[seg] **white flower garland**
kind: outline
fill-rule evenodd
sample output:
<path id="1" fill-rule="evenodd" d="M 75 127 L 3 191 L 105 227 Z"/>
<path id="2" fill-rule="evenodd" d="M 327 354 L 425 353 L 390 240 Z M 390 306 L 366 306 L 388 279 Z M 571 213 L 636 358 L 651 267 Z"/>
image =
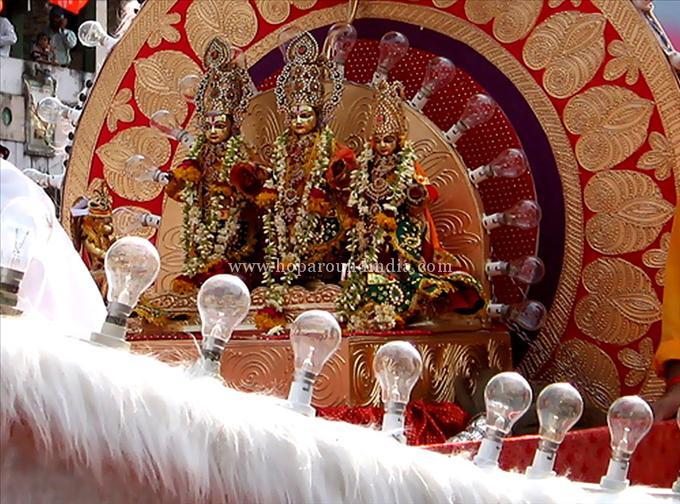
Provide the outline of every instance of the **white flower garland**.
<path id="1" fill-rule="evenodd" d="M 370 184 L 369 169 L 369 164 L 374 158 L 373 148 L 370 143 L 366 143 L 363 151 L 358 160 L 358 169 L 351 174 L 351 191 L 348 201 L 348 206 L 356 209 L 359 217 L 359 223 L 349 230 L 347 247 L 351 255 L 349 260 L 351 271 L 343 287 L 343 292 L 337 302 L 338 310 L 343 320 L 349 320 L 351 314 L 355 312 L 360 306 L 366 286 L 364 270 L 377 264 L 380 248 L 389 235 L 383 228 L 379 226 L 375 229 L 366 229 L 365 224 L 369 219 L 375 217 L 371 212 L 365 194 Z M 389 200 L 381 205 L 381 211 L 389 211 L 395 213 L 405 200 L 407 189 L 414 178 L 416 157 L 415 150 L 410 142 L 406 142 L 404 146 L 399 153 L 399 160 L 395 169 L 396 178 L 390 186 L 391 191 Z"/>
<path id="2" fill-rule="evenodd" d="M 310 243 L 315 239 L 313 234 L 318 225 L 319 217 L 316 213 L 308 211 L 309 196 L 312 189 L 323 185 L 325 173 L 330 162 L 330 155 L 333 147 L 334 135 L 330 127 L 324 127 L 316 141 L 316 156 L 304 187 L 291 236 L 289 235 L 285 220 L 282 196 L 286 188 L 284 184 L 288 158 L 287 147 L 290 140 L 290 134 L 287 130 L 276 139 L 271 176 L 264 187 L 276 190 L 277 199 L 264 216 L 263 225 L 265 236 L 265 256 L 268 267 L 264 269 L 263 281 L 268 287 L 268 304 L 280 310 L 283 306 L 283 298 L 287 289 L 299 275 L 298 264 L 307 257 Z M 277 263 L 282 262 L 290 266 L 284 273 L 278 284 L 272 272 Z"/>
<path id="3" fill-rule="evenodd" d="M 182 230 L 182 239 L 185 256 L 183 273 L 191 277 L 203 271 L 210 262 L 223 259 L 234 238 L 238 234 L 240 215 L 244 205 L 243 201 L 239 201 L 228 210 L 227 220 L 221 218 L 225 207 L 226 196 L 219 192 L 212 193 L 209 198 L 204 213 L 198 204 L 201 181 L 196 183 L 188 182 L 179 195 L 184 203 L 184 222 Z M 234 135 L 227 140 L 226 150 L 218 176 L 218 181 L 225 183 L 230 181 L 231 168 L 238 162 L 249 162 L 240 136 Z M 205 144 L 205 139 L 201 135 L 191 150 L 188 159 L 198 160 Z M 194 257 L 189 257 L 191 252 L 195 252 Z"/>

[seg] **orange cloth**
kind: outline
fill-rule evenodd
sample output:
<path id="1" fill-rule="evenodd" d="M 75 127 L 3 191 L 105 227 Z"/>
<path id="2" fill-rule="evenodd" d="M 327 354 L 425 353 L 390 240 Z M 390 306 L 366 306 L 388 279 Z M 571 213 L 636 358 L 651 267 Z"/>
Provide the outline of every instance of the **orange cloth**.
<path id="1" fill-rule="evenodd" d="M 665 273 L 665 287 L 663 295 L 662 322 L 662 333 L 661 342 L 656 354 L 657 371 L 662 374 L 664 364 L 670 360 L 680 360 L 680 205 L 677 205 L 675 213 Z"/>

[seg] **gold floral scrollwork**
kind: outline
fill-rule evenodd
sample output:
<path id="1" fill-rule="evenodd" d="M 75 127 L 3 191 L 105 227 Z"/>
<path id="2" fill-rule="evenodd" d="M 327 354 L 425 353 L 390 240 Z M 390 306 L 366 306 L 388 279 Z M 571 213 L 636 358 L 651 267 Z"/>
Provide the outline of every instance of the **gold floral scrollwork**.
<path id="1" fill-rule="evenodd" d="M 603 62 L 605 53 L 604 38 L 605 18 L 599 14 L 586 14 L 568 11 L 555 14 L 536 27 L 527 40 L 523 52 L 524 63 L 533 70 L 545 69 L 543 76 L 543 84 L 548 93 L 557 98 L 567 98 L 577 92 L 590 82 Z"/>
<path id="2" fill-rule="evenodd" d="M 256 6 L 263 18 L 270 24 L 281 24 L 290 16 L 290 3 L 286 0 L 281 1 L 261 0 L 256 0 Z"/>
<path id="3" fill-rule="evenodd" d="M 135 96 L 138 107 L 146 117 L 150 117 L 155 112 L 162 109 L 172 112 L 179 123 L 184 121 L 188 112 L 188 105 L 179 92 L 178 82 L 184 77 L 191 74 L 200 75 L 201 71 L 198 65 L 187 55 L 178 51 L 160 51 L 145 59 L 139 59 L 134 62 L 136 75 L 135 80 Z"/>
<path id="4" fill-rule="evenodd" d="M 566 0 L 548 0 L 548 4 L 550 8 L 555 8 L 560 6 Z M 572 6 L 575 7 L 580 7 L 582 0 L 570 0 Z"/>
<path id="5" fill-rule="evenodd" d="M 128 103 L 132 97 L 132 91 L 128 88 L 123 88 L 115 96 L 109 110 L 107 117 L 107 125 L 109 132 L 114 132 L 118 127 L 118 121 L 128 123 L 134 121 L 134 111 L 131 105 Z"/>
<path id="6" fill-rule="evenodd" d="M 169 160 L 171 148 L 168 139 L 151 128 L 145 127 L 132 127 L 121 132 L 110 141 L 99 147 L 96 151 L 104 166 L 104 176 L 108 185 L 120 196 L 133 201 L 148 201 L 159 195 L 163 186 L 155 182 L 140 182 L 126 174 L 126 161 L 132 156 L 136 154 L 144 155 L 155 166 L 162 166 Z"/>
<path id="7" fill-rule="evenodd" d="M 191 3 L 187 10 L 185 27 L 190 45 L 195 53 L 202 58 L 209 43 L 214 37 L 220 36 L 225 38 L 231 43 L 240 47 L 250 44 L 255 37 L 258 29 L 258 20 L 254 9 L 248 0 L 230 0 L 227 6 L 223 0 L 202 0 Z"/>
<path id="8" fill-rule="evenodd" d="M 574 315 L 576 324 L 583 333 L 601 342 L 622 345 L 628 344 L 638 339 L 646 333 L 651 325 L 661 318 L 661 305 L 648 277 L 642 269 L 620 258 L 600 258 L 584 268 L 582 280 L 588 294 L 578 301 Z"/>
<path id="9" fill-rule="evenodd" d="M 148 214 L 148 210 L 141 207 L 133 206 L 121 206 L 114 209 L 112 213 L 114 232 L 117 237 L 130 236 L 137 236 L 146 239 L 150 239 L 156 232 L 156 228 L 149 226 L 141 226 L 141 219 L 144 214 Z"/>
<path id="10" fill-rule="evenodd" d="M 620 350 L 617 356 L 620 362 L 629 370 L 624 379 L 625 386 L 632 387 L 637 386 L 644 380 L 651 365 L 654 353 L 653 346 L 651 338 L 646 337 L 640 341 L 638 351 L 631 348 L 625 348 Z"/>
<path id="11" fill-rule="evenodd" d="M 472 218 L 468 213 L 460 209 L 443 207 L 437 205 L 432 208 L 432 215 L 433 219 L 436 223 L 437 230 L 442 246 L 449 252 L 455 255 L 463 267 L 473 275 L 477 273 L 477 268 L 474 262 L 469 256 L 480 246 L 482 239 L 478 234 L 470 231 L 472 227 Z"/>
<path id="12" fill-rule="evenodd" d="M 670 246 L 671 233 L 669 232 L 663 234 L 660 240 L 660 245 L 658 249 L 650 249 L 644 252 L 642 259 L 644 265 L 650 268 L 658 269 L 655 278 L 657 285 L 664 286 L 665 269 Z"/>
<path id="13" fill-rule="evenodd" d="M 171 43 L 177 43 L 180 39 L 180 32 L 175 28 L 173 26 L 181 21 L 181 16 L 177 13 L 169 13 L 162 17 L 159 21 L 155 30 L 151 32 L 147 40 L 148 45 L 153 48 L 158 47 L 164 39 L 165 40 Z"/>
<path id="14" fill-rule="evenodd" d="M 658 376 L 653 367 L 650 367 L 647 371 L 645 382 L 638 394 L 650 404 L 662 396 L 666 389 L 666 381 Z"/>
<path id="15" fill-rule="evenodd" d="M 548 381 L 570 382 L 599 408 L 606 411 L 612 402 L 621 395 L 621 386 L 615 363 L 609 355 L 601 349 L 591 343 L 581 340 L 573 339 L 561 344 L 556 353 L 554 367 L 550 368 L 544 378 Z"/>
<path id="16" fill-rule="evenodd" d="M 564 123 L 570 132 L 580 136 L 576 143 L 576 154 L 578 162 L 586 169 L 592 171 L 604 170 L 615 166 L 626 159 L 642 145 L 646 137 L 649 122 L 654 106 L 652 102 L 640 97 L 632 91 L 618 86 L 605 85 L 590 89 L 570 99 L 564 110 Z"/>
<path id="17" fill-rule="evenodd" d="M 613 40 L 608 47 L 608 51 L 612 58 L 605 66 L 604 73 L 604 78 L 610 81 L 615 80 L 625 74 L 626 76 L 625 80 L 626 84 L 631 85 L 635 84 L 639 77 L 639 66 L 629 47 L 621 40 Z"/>
<path id="18" fill-rule="evenodd" d="M 477 24 L 485 24 L 494 19 L 493 34 L 498 40 L 504 43 L 511 43 L 523 39 L 530 31 L 536 22 L 543 6 L 543 0 L 526 0 L 519 2 L 508 2 L 504 0 L 467 0 L 465 7 L 465 13 L 469 20 Z"/>
<path id="19" fill-rule="evenodd" d="M 586 224 L 586 238 L 591 247 L 604 254 L 613 255 L 642 250 L 647 247 L 655 240 L 664 224 L 672 217 L 673 207 L 663 196 L 653 179 L 645 174 L 628 170 L 617 170 L 598 173 L 588 181 L 584 191 L 584 201 L 586 206 L 596 214 Z"/>
<path id="20" fill-rule="evenodd" d="M 656 132 L 651 132 L 648 141 L 652 149 L 641 156 L 636 168 L 647 170 L 654 170 L 656 179 L 659 180 L 667 180 L 671 175 L 674 164 L 674 157 L 672 145 L 666 137 L 660 133 Z"/>
<path id="21" fill-rule="evenodd" d="M 360 406 L 369 406 L 378 405 L 380 401 L 380 387 L 373 373 L 373 358 L 380 345 L 377 344 L 358 344 L 350 346 L 351 374 L 351 403 Z"/>

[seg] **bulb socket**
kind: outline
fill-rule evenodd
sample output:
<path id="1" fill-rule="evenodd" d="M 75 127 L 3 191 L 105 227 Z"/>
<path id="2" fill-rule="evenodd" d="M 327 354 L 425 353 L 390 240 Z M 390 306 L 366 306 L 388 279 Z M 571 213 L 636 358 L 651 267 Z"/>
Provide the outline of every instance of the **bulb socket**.
<path id="1" fill-rule="evenodd" d="M 552 455 L 556 454 L 559 448 L 560 444 L 550 440 L 543 438 L 541 438 L 538 443 L 538 447 L 537 450 L 548 454 Z"/>
<path id="2" fill-rule="evenodd" d="M 20 310 L 16 309 L 18 302 L 18 293 L 24 273 L 14 269 L 2 267 L 0 270 L 0 304 L 3 309 L 3 313 L 12 314 L 21 314 Z"/>
<path id="3" fill-rule="evenodd" d="M 389 401 L 385 403 L 384 410 L 385 414 L 403 415 L 405 414 L 407 403 L 393 401 Z"/>
<path id="4" fill-rule="evenodd" d="M 122 303 L 114 302 L 110 302 L 107 308 L 107 316 L 104 322 L 111 324 L 116 325 L 120 327 L 126 327 L 128 318 L 131 313 L 133 308 L 129 306 Z"/>

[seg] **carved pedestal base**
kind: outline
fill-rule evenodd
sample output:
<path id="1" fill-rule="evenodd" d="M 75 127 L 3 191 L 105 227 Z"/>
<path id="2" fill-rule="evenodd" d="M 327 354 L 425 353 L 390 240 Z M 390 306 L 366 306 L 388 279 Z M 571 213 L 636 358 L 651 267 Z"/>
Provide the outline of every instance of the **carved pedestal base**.
<path id="1" fill-rule="evenodd" d="M 460 375 L 473 382 L 480 369 L 492 367 L 507 371 L 511 366 L 509 335 L 502 331 L 442 332 L 407 331 L 400 334 L 383 334 L 351 335 L 343 339 L 337 352 L 326 365 L 317 382 L 314 397 L 314 405 L 320 407 L 348 405 L 353 406 L 380 405 L 380 390 L 372 372 L 373 358 L 378 348 L 388 341 L 402 339 L 414 343 L 423 357 L 423 374 L 413 393 L 412 398 L 435 402 L 455 402 L 453 381 Z M 257 338 L 251 333 L 237 333 L 228 345 L 222 360 L 221 370 L 226 382 L 239 390 L 265 392 L 286 398 L 293 371 L 293 356 L 288 340 L 240 339 L 244 337 Z M 133 350 L 143 353 L 152 353 L 166 361 L 193 360 L 197 355 L 193 340 L 159 340 L 134 341 Z"/>

